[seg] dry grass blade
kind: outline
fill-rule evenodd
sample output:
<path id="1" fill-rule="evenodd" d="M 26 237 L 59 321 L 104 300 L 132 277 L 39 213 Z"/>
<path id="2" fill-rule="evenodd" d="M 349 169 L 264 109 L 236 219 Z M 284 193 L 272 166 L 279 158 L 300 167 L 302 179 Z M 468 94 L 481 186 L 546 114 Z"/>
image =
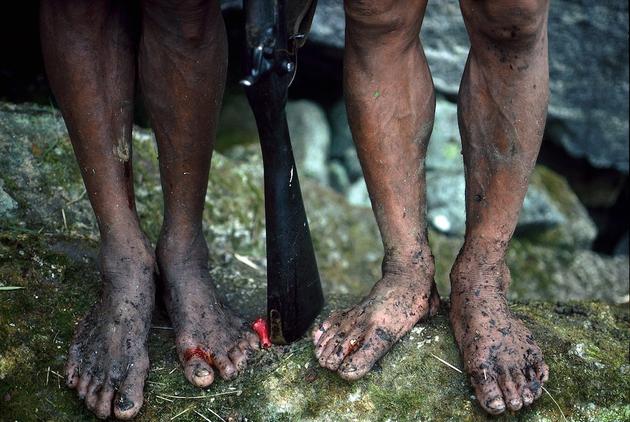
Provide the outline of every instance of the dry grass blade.
<path id="1" fill-rule="evenodd" d="M 461 370 L 448 362 L 432 353 L 430 353 L 433 357 L 445 365 L 451 368 L 460 373 L 463 373 L 462 370 Z"/>
<path id="2" fill-rule="evenodd" d="M 188 412 L 192 409 L 192 406 L 191 406 L 177 414 L 170 419 L 171 421 L 174 420 L 180 416 Z"/>
<path id="3" fill-rule="evenodd" d="M 225 419 L 224 419 L 218 414 L 211 409 L 209 408 L 206 409 L 209 411 L 215 416 L 223 422 L 226 422 Z"/>
<path id="4" fill-rule="evenodd" d="M 209 408 L 206 409 L 209 411 L 222 422 L 227 422 L 223 418 L 211 409 Z M 211 420 L 204 415 L 199 412 L 195 410 L 194 412 L 205 420 L 209 422 L 213 422 Z"/>
<path id="5" fill-rule="evenodd" d="M 566 422 L 567 420 L 561 408 L 557 402 L 550 393 L 544 386 L 541 386 L 541 387 L 546 394 L 550 397 L 553 402 L 557 407 L 560 412 L 561 416 L 562 414 L 562 419 Z"/>
<path id="6" fill-rule="evenodd" d="M 19 286 L 0 286 L 0 291 L 11 291 L 16 290 L 25 289 L 25 287 Z"/>
<path id="7" fill-rule="evenodd" d="M 235 253 L 234 256 L 237 260 L 251 268 L 256 270 L 261 272 L 261 268 L 247 257 Z"/>
<path id="8" fill-rule="evenodd" d="M 61 379 L 64 379 L 64 377 L 60 374 L 57 372 L 53 370 L 50 370 L 50 372 L 56 376 Z"/>
<path id="9" fill-rule="evenodd" d="M 84 188 L 80 195 L 76 198 L 66 203 L 66 207 L 68 207 L 73 204 L 79 201 L 85 196 L 86 192 L 86 191 Z"/>
<path id="10" fill-rule="evenodd" d="M 214 394 L 207 395 L 193 396 L 181 396 L 164 394 L 160 394 L 161 397 L 163 397 L 175 399 L 204 399 L 217 397 L 221 396 L 234 394 L 239 395 L 242 393 L 242 390 L 236 390 L 232 391 L 228 391 Z"/>
<path id="11" fill-rule="evenodd" d="M 194 414 L 195 413 L 203 419 L 209 422 L 213 422 L 211 420 L 201 413 L 196 410 L 194 410 Z"/>
<path id="12" fill-rule="evenodd" d="M 67 232 L 68 228 L 67 221 L 64 209 L 62 207 L 61 211 L 63 223 L 64 228 Z"/>

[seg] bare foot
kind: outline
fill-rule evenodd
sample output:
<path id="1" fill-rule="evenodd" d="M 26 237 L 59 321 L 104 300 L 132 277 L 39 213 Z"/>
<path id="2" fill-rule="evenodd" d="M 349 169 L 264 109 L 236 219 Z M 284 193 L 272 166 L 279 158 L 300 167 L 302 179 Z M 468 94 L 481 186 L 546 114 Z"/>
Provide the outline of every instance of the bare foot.
<path id="1" fill-rule="evenodd" d="M 195 386 L 206 387 L 214 381 L 214 367 L 225 380 L 232 379 L 246 367 L 247 360 L 253 350 L 258 349 L 258 339 L 248 325 L 220 302 L 209 275 L 207 247 L 201 231 L 188 239 L 179 233 L 173 237 L 163 233 L 158 244 L 157 255 L 161 278 L 165 288 L 165 303 L 175 332 L 178 355 L 184 369 L 185 377 Z"/>
<path id="2" fill-rule="evenodd" d="M 495 264 L 490 264 L 484 259 L 461 253 L 451 272 L 452 289 L 450 318 L 456 340 L 463 358 L 465 371 L 469 375 L 480 405 L 490 414 L 499 414 L 508 409 L 515 411 L 530 404 L 542 394 L 542 384 L 547 381 L 549 372 L 548 366 L 544 362 L 541 350 L 535 342 L 530 331 L 524 326 L 522 322 L 511 314 L 505 295 L 510 281 L 509 271 L 502 258 Z"/>
<path id="3" fill-rule="evenodd" d="M 113 236 L 102 242 L 100 257 L 103 286 L 100 299 L 79 325 L 70 349 L 66 366 L 67 385 L 77 391 L 80 398 L 85 399 L 86 406 L 100 418 L 107 418 L 113 414 L 119 419 L 130 419 L 137 414 L 143 403 L 143 389 L 149 366 L 147 341 L 154 302 L 154 258 L 145 238 L 129 239 Z"/>
<path id="4" fill-rule="evenodd" d="M 369 295 L 356 305 L 342 312 L 336 311 L 313 332 L 315 352 L 321 366 L 338 372 L 341 377 L 348 380 L 355 380 L 365 375 L 380 358 L 388 352 L 391 347 L 419 321 L 438 312 L 440 299 L 433 278 L 433 258 L 427 250 L 411 254 L 415 258 L 405 263 L 385 259 L 382 279 L 375 284 Z"/>

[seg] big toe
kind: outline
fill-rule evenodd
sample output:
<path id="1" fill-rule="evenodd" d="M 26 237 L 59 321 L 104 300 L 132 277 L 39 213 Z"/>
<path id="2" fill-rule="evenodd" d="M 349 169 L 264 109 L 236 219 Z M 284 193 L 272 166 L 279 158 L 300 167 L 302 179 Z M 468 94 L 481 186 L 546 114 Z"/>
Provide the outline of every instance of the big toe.
<path id="1" fill-rule="evenodd" d="M 185 365 L 184 372 L 185 376 L 190 383 L 200 388 L 204 388 L 212 384 L 214 380 L 214 372 L 208 363 L 204 360 L 200 358 L 192 358 Z"/>
<path id="2" fill-rule="evenodd" d="M 131 367 L 127 375 L 114 399 L 114 413 L 116 418 L 121 419 L 131 419 L 138 413 L 143 403 L 143 393 L 144 383 L 148 370 L 148 361 L 147 364 L 136 364 Z"/>
<path id="3" fill-rule="evenodd" d="M 326 320 L 313 329 L 312 333 L 313 341 L 314 344 L 317 345 L 322 335 L 329 329 L 331 325 L 330 320 Z"/>
<path id="4" fill-rule="evenodd" d="M 497 415 L 502 413 L 506 410 L 506 405 L 500 388 L 494 377 L 485 374 L 480 377 L 473 377 L 471 381 L 474 387 L 476 396 L 482 408 L 487 412 L 493 415 Z"/>

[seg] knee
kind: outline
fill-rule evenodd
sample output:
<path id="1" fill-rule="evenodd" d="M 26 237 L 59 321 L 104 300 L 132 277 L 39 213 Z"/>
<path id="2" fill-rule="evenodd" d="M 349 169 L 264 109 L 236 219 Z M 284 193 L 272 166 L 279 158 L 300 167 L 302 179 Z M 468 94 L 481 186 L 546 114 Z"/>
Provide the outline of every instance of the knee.
<path id="1" fill-rule="evenodd" d="M 480 36 L 499 44 L 507 44 L 517 47 L 525 47 L 533 45 L 540 37 L 545 28 L 549 0 L 494 0 L 472 1 L 462 1 L 462 11 L 464 18 L 471 33 L 471 37 Z"/>
<path id="2" fill-rule="evenodd" d="M 161 29 L 164 36 L 176 38 L 178 42 L 187 44 L 196 45 L 205 43 L 208 37 L 209 31 L 209 26 L 214 24 L 213 20 L 220 17 L 220 6 L 218 0 L 145 0 L 143 3 L 146 15 L 150 16 L 154 25 Z"/>
<path id="3" fill-rule="evenodd" d="M 388 38 L 411 38 L 416 39 L 419 35 L 421 18 L 427 1 L 389 0 L 345 0 L 344 4 L 347 29 L 347 33 L 358 41 L 372 42 Z"/>

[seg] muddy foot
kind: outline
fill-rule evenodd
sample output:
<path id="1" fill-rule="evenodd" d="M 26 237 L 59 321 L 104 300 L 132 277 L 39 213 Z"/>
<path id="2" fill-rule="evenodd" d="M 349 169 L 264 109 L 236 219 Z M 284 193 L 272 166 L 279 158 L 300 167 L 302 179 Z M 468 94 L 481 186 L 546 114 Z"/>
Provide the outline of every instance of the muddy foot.
<path id="1" fill-rule="evenodd" d="M 369 295 L 356 305 L 342 312 L 333 312 L 313 333 L 315 352 L 321 366 L 338 372 L 341 377 L 348 380 L 355 380 L 365 375 L 380 358 L 388 352 L 390 348 L 420 320 L 437 312 L 440 300 L 433 278 L 432 256 L 429 264 L 386 264 L 383 268 L 383 278 L 376 283 Z"/>
<path id="2" fill-rule="evenodd" d="M 253 350 L 259 349 L 258 338 L 244 321 L 239 318 L 219 301 L 209 275 L 207 246 L 201 233 L 188 240 L 162 234 L 157 251 L 161 280 L 165 288 L 165 303 L 175 332 L 177 349 L 180 361 L 184 368 L 185 377 L 194 385 L 200 387 L 208 387 L 214 380 L 216 369 L 225 380 L 234 379 L 246 366 L 247 360 Z"/>
<path id="3" fill-rule="evenodd" d="M 143 388 L 149 367 L 147 341 L 154 301 L 154 258 L 147 242 L 139 237 L 135 239 L 119 239 L 103 241 L 100 256 L 103 287 L 100 299 L 79 325 L 70 349 L 66 366 L 67 385 L 76 390 L 80 398 L 85 400 L 86 406 L 100 418 L 106 418 L 112 415 L 121 419 L 130 419 L 137 414 L 143 403 Z"/>
<path id="4" fill-rule="evenodd" d="M 479 403 L 488 413 L 496 415 L 502 413 L 507 409 L 514 411 L 529 405 L 542 394 L 542 384 L 548 380 L 549 369 L 543 360 L 542 351 L 534 341 L 531 333 L 522 322 L 511 314 L 505 295 L 510 279 L 509 270 L 502 260 L 496 266 L 485 263 L 481 265 L 473 264 L 476 260 L 460 256 L 451 273 L 452 290 L 450 318 L 456 340 L 463 358 L 465 371 L 469 375 Z"/>

